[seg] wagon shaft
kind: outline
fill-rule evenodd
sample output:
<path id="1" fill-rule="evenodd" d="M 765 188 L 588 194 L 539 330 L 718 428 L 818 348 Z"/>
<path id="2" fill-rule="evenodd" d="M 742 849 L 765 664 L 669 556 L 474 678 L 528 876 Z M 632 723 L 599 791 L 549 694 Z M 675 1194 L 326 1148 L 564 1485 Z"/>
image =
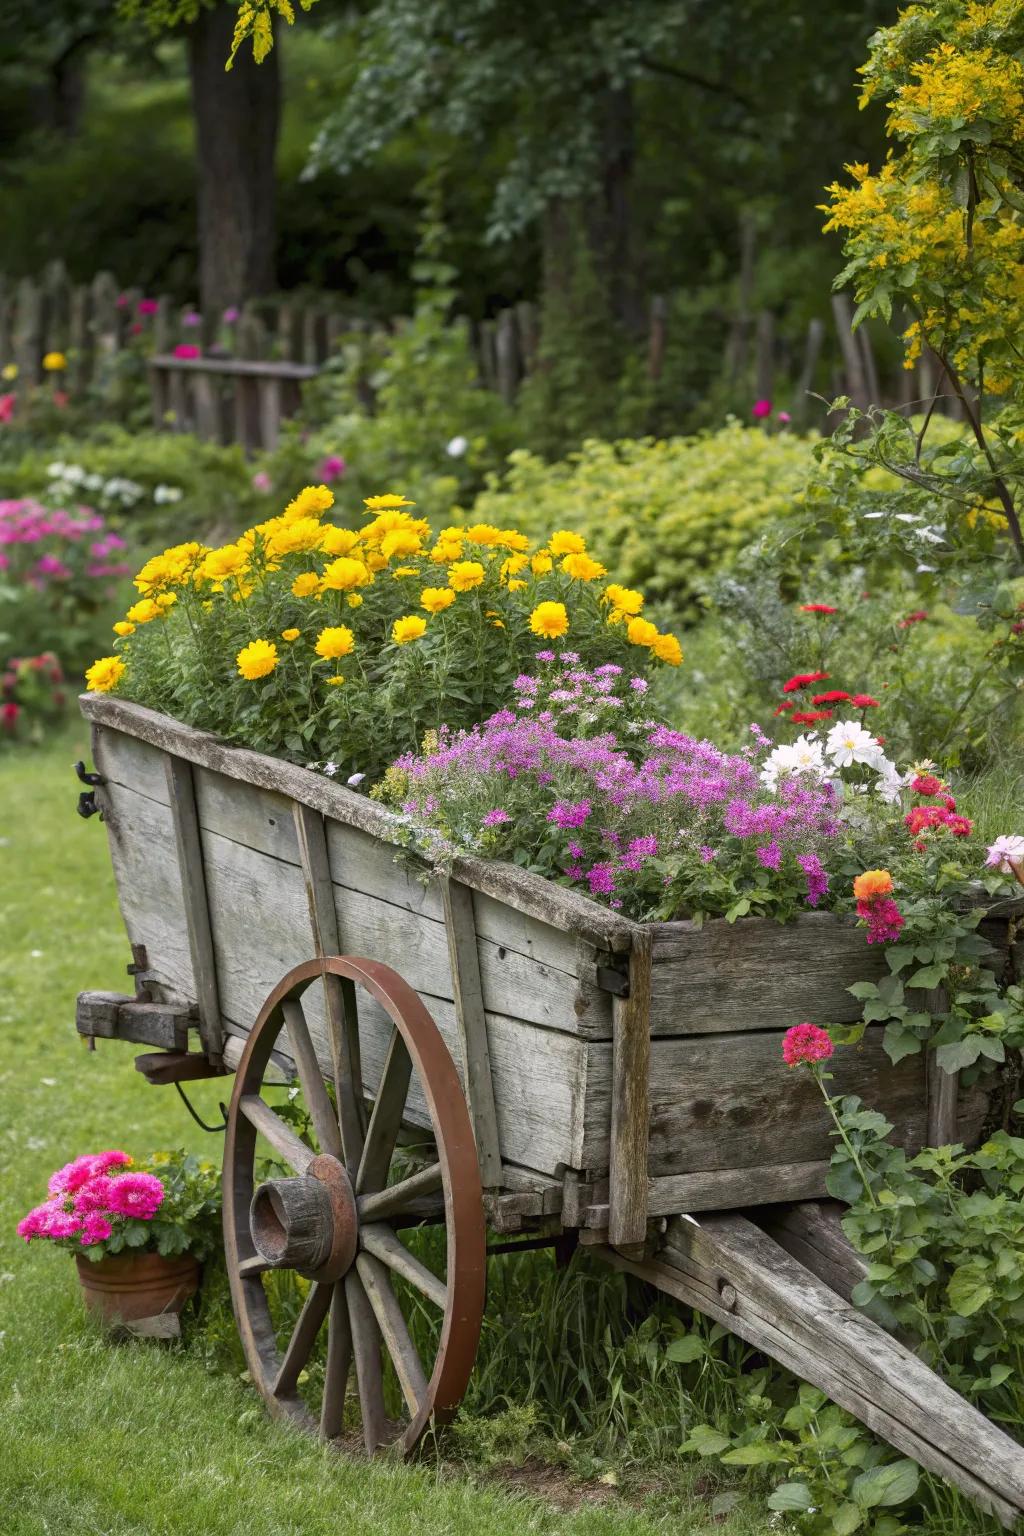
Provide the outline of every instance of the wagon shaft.
<path id="1" fill-rule="evenodd" d="M 606 1261 L 709 1316 L 815 1386 L 920 1465 L 955 1484 L 1009 1528 L 1015 1528 L 1024 1510 L 1024 1449 L 982 1415 L 915 1356 L 746 1217 L 731 1213 L 673 1219 L 653 1260 L 629 1260 L 611 1248 L 595 1249 Z M 838 1280 L 843 1266 L 834 1246 L 825 1258 Z"/>

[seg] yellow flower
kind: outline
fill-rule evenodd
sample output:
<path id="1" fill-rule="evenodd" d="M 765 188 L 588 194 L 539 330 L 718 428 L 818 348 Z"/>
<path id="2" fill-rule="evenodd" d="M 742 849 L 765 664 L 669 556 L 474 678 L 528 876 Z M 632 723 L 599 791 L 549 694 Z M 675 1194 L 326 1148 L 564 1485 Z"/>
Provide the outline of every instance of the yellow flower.
<path id="1" fill-rule="evenodd" d="M 640 646 L 652 647 L 659 638 L 659 632 L 655 624 L 642 618 L 635 617 L 629 621 L 627 629 L 627 636 L 630 643 Z"/>
<path id="2" fill-rule="evenodd" d="M 419 537 L 413 530 L 406 528 L 393 530 L 385 535 L 381 542 L 380 549 L 385 558 L 389 559 L 395 556 L 406 556 L 418 554 L 422 545 Z"/>
<path id="3" fill-rule="evenodd" d="M 479 585 L 484 581 L 485 573 L 483 565 L 474 561 L 456 561 L 450 567 L 448 573 L 448 584 L 454 591 L 459 592 L 467 591 Z"/>
<path id="4" fill-rule="evenodd" d="M 288 642 L 292 642 L 299 638 L 301 631 L 296 628 L 289 628 L 281 632 L 281 638 Z"/>
<path id="5" fill-rule="evenodd" d="M 462 559 L 463 547 L 461 540 L 456 539 L 445 539 L 440 536 L 430 552 L 430 559 L 436 563 L 449 563 Z"/>
<path id="6" fill-rule="evenodd" d="M 120 657 L 113 656 L 98 659 L 90 666 L 85 675 L 88 690 L 98 692 L 108 692 L 115 688 L 126 670 L 125 662 Z"/>
<path id="7" fill-rule="evenodd" d="M 429 535 L 431 525 L 424 519 L 414 519 L 407 513 L 399 509 L 391 509 L 382 512 L 363 528 L 360 535 L 361 541 L 371 545 L 380 545 L 387 535 L 398 532 L 414 536 L 420 541 Z"/>
<path id="8" fill-rule="evenodd" d="M 397 579 L 411 577 L 418 577 L 420 574 L 419 568 L 414 566 L 402 566 L 396 568 L 391 574 L 393 579 Z"/>
<path id="9" fill-rule="evenodd" d="M 548 548 L 552 556 L 556 557 L 572 554 L 581 554 L 585 552 L 585 542 L 579 534 L 565 530 L 559 530 L 552 535 L 548 544 Z"/>
<path id="10" fill-rule="evenodd" d="M 128 609 L 125 619 L 136 625 L 144 624 L 156 619 L 163 617 L 164 611 L 158 603 L 148 598 L 141 600 Z"/>
<path id="11" fill-rule="evenodd" d="M 367 567 L 370 572 L 376 572 L 385 568 L 387 564 L 387 559 L 383 555 L 376 551 L 369 551 L 364 559 Z"/>
<path id="12" fill-rule="evenodd" d="M 525 555 L 516 553 L 510 556 L 502 562 L 499 573 L 500 579 L 504 581 L 511 577 L 516 575 L 528 565 L 528 561 Z"/>
<path id="13" fill-rule="evenodd" d="M 358 535 L 348 529 L 331 526 L 322 530 L 321 547 L 326 554 L 333 556 L 348 554 L 358 541 Z"/>
<path id="14" fill-rule="evenodd" d="M 67 359 L 64 353 L 57 351 L 50 351 L 45 354 L 42 360 L 42 365 L 45 371 L 56 372 L 64 370 L 67 365 Z"/>
<path id="15" fill-rule="evenodd" d="M 275 559 L 290 553 L 310 551 L 320 547 L 323 534 L 322 526 L 316 518 L 308 516 L 302 516 L 286 522 L 282 520 L 266 539 L 266 553 L 268 558 Z"/>
<path id="16" fill-rule="evenodd" d="M 177 594 L 172 592 L 168 592 L 160 594 L 156 597 L 155 601 L 158 606 L 165 611 L 178 602 Z"/>
<path id="17" fill-rule="evenodd" d="M 272 642 L 258 639 L 251 642 L 238 652 L 236 662 L 239 673 L 247 680 L 256 680 L 268 675 L 274 670 L 279 660 L 276 645 Z"/>
<path id="18" fill-rule="evenodd" d="M 569 622 L 565 606 L 559 602 L 550 601 L 540 603 L 533 611 L 530 618 L 530 627 L 533 633 L 541 637 L 556 638 L 566 633 L 569 627 Z"/>
<path id="19" fill-rule="evenodd" d="M 364 600 L 361 594 L 357 593 L 349 593 L 346 598 L 346 603 L 351 608 L 356 608 L 362 605 Z"/>
<path id="20" fill-rule="evenodd" d="M 430 613 L 436 613 L 445 609 L 455 602 L 455 592 L 450 588 L 427 587 L 422 590 L 420 597 L 420 605 Z"/>
<path id="21" fill-rule="evenodd" d="M 345 679 L 343 674 L 338 673 L 324 680 L 328 686 L 337 686 L 343 684 Z"/>
<path id="22" fill-rule="evenodd" d="M 9 363 L 0 370 L 0 375 L 6 381 L 14 381 L 18 376 L 18 369 L 17 365 L 13 363 Z"/>
<path id="23" fill-rule="evenodd" d="M 532 557 L 530 563 L 532 571 L 536 575 L 543 575 L 549 573 L 553 568 L 553 561 L 551 555 L 546 552 L 539 552 Z"/>
<path id="24" fill-rule="evenodd" d="M 320 592 L 320 579 L 315 572 L 305 572 L 296 576 L 291 586 L 291 591 L 293 595 L 300 598 L 312 596 Z"/>
<path id="25" fill-rule="evenodd" d="M 495 546 L 502 542 L 502 531 L 494 525 L 479 523 L 464 529 L 464 537 L 471 542 L 477 543 L 486 546 Z"/>
<path id="26" fill-rule="evenodd" d="M 612 583 L 606 587 L 602 596 L 602 600 L 611 603 L 618 612 L 619 616 L 625 615 L 632 616 L 639 614 L 644 604 L 644 595 L 639 592 L 616 583 Z"/>
<path id="27" fill-rule="evenodd" d="M 316 517 L 329 509 L 334 503 L 334 495 L 326 485 L 307 486 L 287 505 L 282 517 L 289 522 L 312 516 Z"/>
<path id="28" fill-rule="evenodd" d="M 194 577 L 209 552 L 204 546 L 193 540 L 164 550 L 162 554 L 151 557 L 145 564 L 134 579 L 135 587 L 145 595 L 165 586 L 182 584 Z"/>
<path id="29" fill-rule="evenodd" d="M 352 630 L 345 626 L 325 627 L 318 636 L 315 648 L 318 655 L 325 659 L 335 659 L 348 655 L 354 650 L 355 640 Z"/>
<path id="30" fill-rule="evenodd" d="M 322 583 L 324 589 L 331 590 L 346 591 L 369 584 L 373 578 L 364 561 L 343 556 L 336 559 L 326 566 L 323 574 Z"/>
<path id="31" fill-rule="evenodd" d="M 248 552 L 238 544 L 234 544 L 208 551 L 203 561 L 202 574 L 204 578 L 213 582 L 221 582 L 231 576 L 235 576 L 247 566 L 249 558 Z"/>
<path id="32" fill-rule="evenodd" d="M 590 581 L 606 575 L 607 571 L 604 565 L 583 553 L 567 555 L 562 561 L 561 567 L 564 572 L 572 578 L 577 580 Z"/>
<path id="33" fill-rule="evenodd" d="M 413 501 L 408 500 L 403 496 L 392 493 L 364 498 L 364 504 L 368 511 L 378 511 L 415 505 Z"/>
<path id="34" fill-rule="evenodd" d="M 400 646 L 419 639 L 425 633 L 427 626 L 426 620 L 417 615 L 406 615 L 397 619 L 392 626 L 392 639 L 395 644 Z"/>
<path id="35" fill-rule="evenodd" d="M 517 530 L 503 528 L 500 532 L 499 542 L 501 546 L 517 552 L 523 552 L 528 549 L 530 541 L 528 537 Z"/>
<path id="36" fill-rule="evenodd" d="M 526 580 L 518 579 L 513 579 L 508 582 L 508 591 L 513 592 L 524 590 L 527 586 Z"/>
<path id="37" fill-rule="evenodd" d="M 134 633 L 136 629 L 136 625 L 128 621 L 119 621 L 113 625 L 113 629 L 116 634 L 122 637 L 127 637 Z"/>
<path id="38" fill-rule="evenodd" d="M 683 658 L 681 647 L 677 637 L 670 633 L 660 634 L 650 647 L 652 654 L 658 659 L 672 666 L 679 666 Z"/>

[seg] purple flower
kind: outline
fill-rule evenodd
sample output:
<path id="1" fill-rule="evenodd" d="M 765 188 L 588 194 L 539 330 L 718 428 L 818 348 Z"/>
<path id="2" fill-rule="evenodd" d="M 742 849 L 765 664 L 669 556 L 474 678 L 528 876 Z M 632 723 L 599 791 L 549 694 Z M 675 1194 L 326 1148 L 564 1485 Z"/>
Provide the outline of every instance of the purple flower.
<path id="1" fill-rule="evenodd" d="M 658 852 L 658 839 L 654 836 L 644 836 L 633 839 L 628 846 L 628 853 L 635 857 L 655 857 Z"/>
<path id="2" fill-rule="evenodd" d="M 583 800 L 577 803 L 559 801 L 547 814 L 547 820 L 564 829 L 582 827 L 591 813 L 591 801 Z"/>
<path id="3" fill-rule="evenodd" d="M 183 315 L 181 322 L 183 326 L 190 328 L 198 328 L 202 323 L 202 318 L 200 313 L 194 310 L 190 310 Z"/>
<path id="4" fill-rule="evenodd" d="M 549 650 L 545 650 L 536 652 L 536 660 L 543 662 L 550 662 L 554 661 L 555 657 L 553 652 Z"/>
<path id="5" fill-rule="evenodd" d="M 574 841 L 570 841 L 567 845 L 567 851 L 574 859 L 578 860 L 584 858 L 584 850 L 580 844 Z"/>
<path id="6" fill-rule="evenodd" d="M 227 325 L 234 325 L 238 320 L 240 316 L 240 310 L 235 306 L 229 306 L 223 311 L 222 318 L 223 323 Z"/>
<path id="7" fill-rule="evenodd" d="M 326 455 L 319 467 L 318 473 L 321 481 L 329 484 L 336 480 L 343 478 L 347 470 L 346 460 L 341 456 L 336 454 Z"/>
<path id="8" fill-rule="evenodd" d="M 578 653 L 567 651 L 560 653 L 559 659 L 564 663 L 571 664 L 576 663 L 580 660 Z"/>
<path id="9" fill-rule="evenodd" d="M 508 812 L 501 808 L 494 808 L 486 813 L 482 819 L 482 826 L 494 826 L 509 822 L 511 818 Z"/>
<path id="10" fill-rule="evenodd" d="M 763 867 L 774 870 L 778 870 L 781 862 L 781 849 L 778 843 L 773 840 L 766 845 L 756 848 L 756 855 L 759 862 Z"/>
<path id="11" fill-rule="evenodd" d="M 640 677 L 635 677 L 630 680 L 629 686 L 635 692 L 643 694 L 648 690 L 648 684 L 646 680 Z"/>
<path id="12" fill-rule="evenodd" d="M 699 850 L 700 857 L 703 863 L 707 864 L 713 861 L 717 857 L 717 853 L 715 849 L 707 845 L 702 845 Z"/>
<path id="13" fill-rule="evenodd" d="M 797 862 L 805 875 L 807 887 L 807 903 L 812 907 L 816 907 L 829 890 L 829 880 L 818 856 L 814 852 L 797 856 Z"/>
<path id="14" fill-rule="evenodd" d="M 597 863 L 592 866 L 586 876 L 591 893 L 611 895 L 615 890 L 615 884 L 612 866 L 608 863 Z"/>

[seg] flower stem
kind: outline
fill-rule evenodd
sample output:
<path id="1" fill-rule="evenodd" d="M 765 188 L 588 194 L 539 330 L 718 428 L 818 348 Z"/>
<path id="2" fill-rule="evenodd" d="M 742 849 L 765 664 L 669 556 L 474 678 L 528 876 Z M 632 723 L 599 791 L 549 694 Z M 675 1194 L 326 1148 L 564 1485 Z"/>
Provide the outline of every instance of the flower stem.
<path id="1" fill-rule="evenodd" d="M 812 1065 L 811 1070 L 839 1135 L 859 1175 L 872 1208 L 878 1210 L 879 1206 L 860 1159 L 850 1140 L 837 1112 L 834 1103 L 827 1090 L 817 1067 Z"/>

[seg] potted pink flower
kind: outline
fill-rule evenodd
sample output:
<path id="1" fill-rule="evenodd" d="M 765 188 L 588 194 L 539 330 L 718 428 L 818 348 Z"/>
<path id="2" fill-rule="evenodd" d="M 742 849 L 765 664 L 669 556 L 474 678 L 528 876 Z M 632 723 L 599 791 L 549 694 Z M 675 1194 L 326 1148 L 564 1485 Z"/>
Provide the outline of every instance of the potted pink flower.
<path id="1" fill-rule="evenodd" d="M 159 1153 L 137 1167 L 127 1153 L 114 1149 L 75 1158 L 50 1176 L 47 1199 L 28 1213 L 18 1225 L 17 1233 L 27 1241 L 45 1240 L 74 1253 L 86 1308 L 104 1322 L 134 1320 L 180 1310 L 199 1287 L 200 1263 L 214 1249 L 219 1231 L 219 1189 L 217 1168 L 190 1155 Z"/>

